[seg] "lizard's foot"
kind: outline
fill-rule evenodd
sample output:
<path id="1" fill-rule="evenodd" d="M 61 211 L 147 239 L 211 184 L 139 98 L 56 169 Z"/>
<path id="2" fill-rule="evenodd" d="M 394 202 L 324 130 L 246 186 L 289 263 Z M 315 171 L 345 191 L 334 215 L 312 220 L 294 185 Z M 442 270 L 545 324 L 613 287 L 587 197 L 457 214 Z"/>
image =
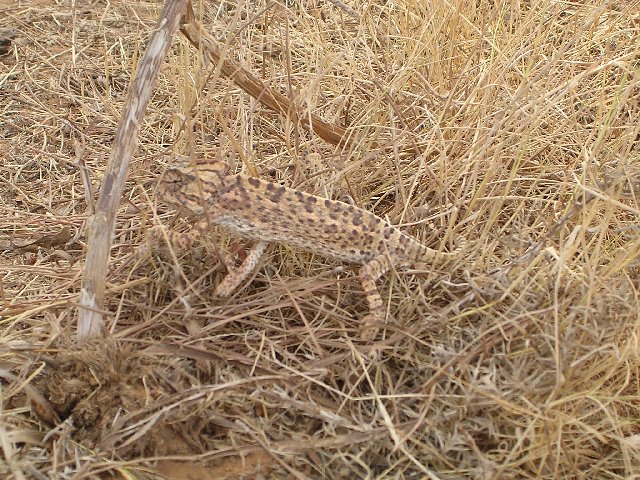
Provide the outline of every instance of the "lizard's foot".
<path id="1" fill-rule="evenodd" d="M 229 297 L 233 292 L 251 273 L 258 264 L 268 245 L 264 242 L 260 241 L 253 246 L 240 266 L 229 269 L 229 265 L 227 264 L 228 272 L 224 279 L 216 287 L 213 294 L 220 297 Z"/>
<path id="2" fill-rule="evenodd" d="M 374 340 L 380 330 L 380 326 L 384 323 L 384 319 L 380 315 L 376 315 L 371 312 L 362 319 L 363 325 L 361 331 L 361 339 L 366 342 L 370 342 Z"/>

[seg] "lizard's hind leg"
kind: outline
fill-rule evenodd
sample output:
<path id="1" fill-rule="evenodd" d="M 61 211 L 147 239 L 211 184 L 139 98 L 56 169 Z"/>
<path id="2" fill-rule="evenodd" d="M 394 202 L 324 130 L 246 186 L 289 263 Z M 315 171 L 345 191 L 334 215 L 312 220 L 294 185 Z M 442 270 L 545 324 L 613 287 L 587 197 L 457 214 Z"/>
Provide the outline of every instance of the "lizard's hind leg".
<path id="1" fill-rule="evenodd" d="M 383 302 L 376 285 L 376 281 L 391 268 L 391 263 L 388 255 L 380 255 L 360 268 L 359 273 L 359 279 L 368 302 L 369 312 L 364 318 L 364 324 L 361 336 L 363 340 L 368 341 L 372 340 L 377 335 L 378 329 L 378 325 L 384 323 L 385 317 L 384 313 Z"/>
<path id="2" fill-rule="evenodd" d="M 227 265 L 228 273 L 215 289 L 214 294 L 221 297 L 229 297 L 238 286 L 248 277 L 258 264 L 268 245 L 266 242 L 258 241 L 251 248 L 247 256 L 238 267 L 231 268 L 231 264 Z"/>

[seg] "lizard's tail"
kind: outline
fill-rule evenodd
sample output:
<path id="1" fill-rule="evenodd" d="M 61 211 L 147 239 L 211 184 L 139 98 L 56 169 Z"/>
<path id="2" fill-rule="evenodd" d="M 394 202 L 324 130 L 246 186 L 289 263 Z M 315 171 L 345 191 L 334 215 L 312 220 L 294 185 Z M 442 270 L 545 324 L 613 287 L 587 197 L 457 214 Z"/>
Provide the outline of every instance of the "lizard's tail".
<path id="1" fill-rule="evenodd" d="M 464 237 L 458 236 L 455 241 L 456 247 L 452 251 L 444 252 L 433 249 L 416 241 L 412 242 L 412 244 L 408 245 L 407 252 L 408 256 L 414 259 L 416 268 L 422 265 L 428 266 L 443 265 L 461 258 L 462 254 L 468 246 L 468 242 Z M 415 251 L 411 253 L 410 249 L 415 249 Z"/>

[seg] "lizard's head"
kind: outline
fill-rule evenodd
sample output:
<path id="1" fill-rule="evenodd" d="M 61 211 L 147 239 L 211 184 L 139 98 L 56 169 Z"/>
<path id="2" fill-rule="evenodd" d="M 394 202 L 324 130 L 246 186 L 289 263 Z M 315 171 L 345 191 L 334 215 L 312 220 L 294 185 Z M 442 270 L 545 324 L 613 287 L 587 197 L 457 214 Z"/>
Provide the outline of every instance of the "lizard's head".
<path id="1" fill-rule="evenodd" d="M 208 207 L 218 195 L 222 185 L 223 178 L 228 168 L 226 163 L 219 161 L 213 162 L 198 162 L 194 165 L 184 162 L 168 168 L 160 182 L 158 192 L 162 200 L 176 207 L 189 216 L 201 216 L 206 213 Z"/>

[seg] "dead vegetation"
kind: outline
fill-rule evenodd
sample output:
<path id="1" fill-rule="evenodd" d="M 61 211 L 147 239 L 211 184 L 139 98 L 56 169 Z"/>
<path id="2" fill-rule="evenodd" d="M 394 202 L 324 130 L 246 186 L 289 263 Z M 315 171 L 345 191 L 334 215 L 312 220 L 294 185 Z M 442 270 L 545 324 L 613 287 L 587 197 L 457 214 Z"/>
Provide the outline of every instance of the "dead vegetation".
<path id="1" fill-rule="evenodd" d="M 86 252 L 86 223 L 104 172 L 127 89 L 160 10 L 159 3 L 0 3 L 0 282 L 1 474 L 7 478 L 221 478 L 629 478 L 640 475 L 640 432 L 638 255 L 640 116 L 640 2 L 359 2 L 213 3 L 193 5 L 223 55 L 256 76 L 306 114 L 280 115 L 249 95 L 216 64 L 209 64 L 184 36 L 176 36 L 144 120 L 118 217 L 107 280 L 105 340 L 80 348 L 74 343 L 81 274 Z M 155 198 L 155 184 L 175 153 L 233 161 L 237 168 L 323 196 L 356 202 L 437 247 L 461 234 L 471 243 L 464 259 L 448 272 L 399 272 L 388 275 L 381 292 L 388 301 L 388 328 L 372 343 L 361 342 L 358 320 L 367 307 L 356 280 L 343 265 L 283 246 L 274 247 L 250 283 L 229 300 L 214 299 L 210 292 L 225 272 L 216 254 L 222 247 L 242 256 L 245 244 L 217 230 L 189 250 L 149 240 L 148 230 L 160 223 L 186 232 L 190 225 Z M 348 137 L 336 143 L 307 129 L 313 116 Z"/>

